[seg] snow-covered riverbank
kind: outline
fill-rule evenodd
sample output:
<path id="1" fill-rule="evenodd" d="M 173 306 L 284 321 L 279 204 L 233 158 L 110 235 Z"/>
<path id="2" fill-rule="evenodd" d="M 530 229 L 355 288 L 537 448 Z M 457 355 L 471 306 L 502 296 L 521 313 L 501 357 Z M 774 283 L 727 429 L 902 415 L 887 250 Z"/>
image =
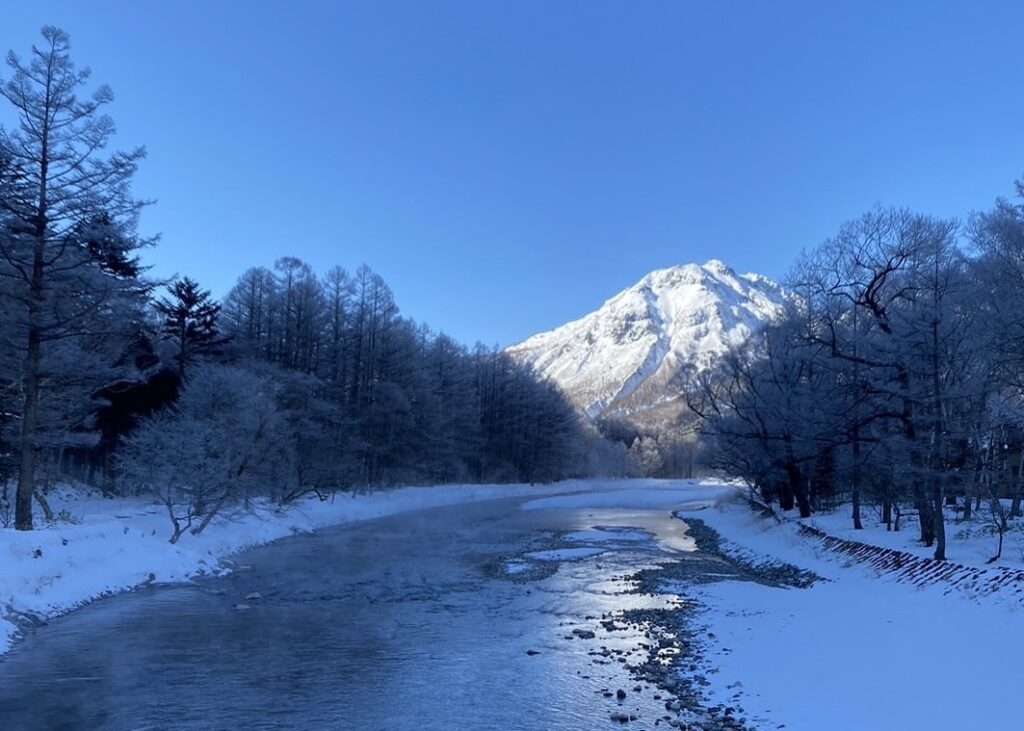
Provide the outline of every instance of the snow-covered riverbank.
<path id="1" fill-rule="evenodd" d="M 29 533 L 0 528 L 0 653 L 7 650 L 17 633 L 17 620 L 35 622 L 62 614 L 99 597 L 124 591 L 152 582 L 181 582 L 198 575 L 230 571 L 230 556 L 240 550 L 305 531 L 421 509 L 506 497 L 547 496 L 584 491 L 619 490 L 622 482 L 591 480 L 541 485 L 463 485 L 399 488 L 358 495 L 339 493 L 326 502 L 311 497 L 282 510 L 265 502 L 255 502 L 250 511 L 233 511 L 217 519 L 198 537 L 187 533 L 176 546 L 169 543 L 170 525 L 163 507 L 143 499 L 106 499 L 92 492 L 67 488 L 55 490 L 50 496 L 51 508 L 60 519 Z M 674 484 L 655 481 L 640 481 L 636 486 Z"/>
<path id="2" fill-rule="evenodd" d="M 995 594 L 978 599 L 939 583 L 921 588 L 895 579 L 824 548 L 819 542 L 800 534 L 795 524 L 781 524 L 753 513 L 742 501 L 728 502 L 694 513 L 725 538 L 725 549 L 752 561 L 770 557 L 813 571 L 825 579 L 807 590 L 771 588 L 748 582 L 722 582 L 699 587 L 695 592 L 706 608 L 702 618 L 711 634 L 708 658 L 717 667 L 710 690 L 714 703 L 739 704 L 758 727 L 797 730 L 842 729 L 902 730 L 916 728 L 949 729 L 1007 727 L 1011 715 L 1005 704 L 985 700 L 1014 697 L 1020 680 L 1019 659 L 1024 653 L 1024 615 L 1014 596 Z M 959 701 L 938 696 L 952 691 Z M 872 534 L 857 534 L 862 541 Z"/>
<path id="3" fill-rule="evenodd" d="M 868 521 L 866 531 L 849 531 L 845 512 L 821 514 L 808 521 L 779 520 L 752 511 L 743 494 L 712 484 L 693 486 L 679 517 L 700 519 L 720 535 L 723 551 L 747 565 L 787 563 L 823 578 L 808 589 L 776 588 L 757 582 L 732 580 L 662 587 L 696 599 L 704 609 L 695 620 L 705 628 L 696 635 L 705 638 L 706 704 L 738 708 L 753 728 L 820 731 L 990 728 L 1012 726 L 1007 703 L 985 702 L 986 698 L 1013 698 L 1019 683 L 1019 658 L 1024 655 L 1024 611 L 1016 585 L 990 595 L 937 581 L 921 587 L 894 573 L 883 573 L 830 548 L 820 539 L 801 531 L 802 523 L 838 537 L 905 551 L 912 557 L 925 557 L 930 550 L 914 543 L 914 525 L 895 535 Z M 678 492 L 621 489 L 594 494 L 581 493 L 526 502 L 526 509 L 562 507 L 677 508 Z M 1001 571 L 986 564 L 992 539 L 973 524 L 950 524 L 950 552 L 967 566 L 986 575 Z M 1010 551 L 1000 565 L 1011 571 L 1020 564 L 1012 541 L 1006 542 Z M 943 688 L 955 689 L 956 703 L 937 696 Z"/>

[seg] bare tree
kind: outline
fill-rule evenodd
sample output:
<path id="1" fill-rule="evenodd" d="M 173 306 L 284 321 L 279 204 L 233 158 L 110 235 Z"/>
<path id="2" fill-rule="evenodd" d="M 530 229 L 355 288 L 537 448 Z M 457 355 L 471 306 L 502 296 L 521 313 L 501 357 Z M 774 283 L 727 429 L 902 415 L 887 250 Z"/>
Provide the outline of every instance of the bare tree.
<path id="1" fill-rule="evenodd" d="M 812 476 L 816 471 L 820 475 L 837 442 L 843 439 L 835 408 L 837 404 L 833 374 L 822 365 L 821 346 L 812 342 L 805 331 L 808 322 L 795 307 L 788 318 L 757 333 L 741 346 L 732 350 L 719 363 L 717 371 L 693 376 L 686 390 L 689 407 L 704 420 L 704 434 L 716 441 L 718 465 L 759 485 L 767 496 L 777 496 L 783 509 L 789 510 L 796 504 L 802 517 L 810 517 L 813 507 L 814 491 L 821 492 L 821 485 L 812 485 Z"/>
<path id="2" fill-rule="evenodd" d="M 118 464 L 120 478 L 126 492 L 154 495 L 167 509 L 173 528 L 171 542 L 176 542 L 184 531 L 199 521 L 191 530 L 193 534 L 201 533 L 224 507 L 239 501 L 246 501 L 250 494 L 285 481 L 294 455 L 291 439 L 277 403 L 277 385 L 266 375 L 250 369 L 212 365 L 203 365 L 195 368 L 185 389 L 173 409 L 160 412 L 146 420 L 126 439 Z"/>
<path id="3" fill-rule="evenodd" d="M 961 396 L 971 365 L 970 321 L 963 300 L 967 287 L 965 260 L 955 245 L 957 222 L 934 219 L 900 209 L 874 211 L 844 226 L 837 236 L 812 253 L 801 269 L 809 309 L 818 323 L 811 331 L 830 359 L 847 365 L 849 383 L 858 393 L 849 401 L 856 406 L 852 444 L 859 450 L 865 439 L 863 428 L 869 425 L 894 448 L 900 445 L 907 456 L 900 466 L 919 514 L 922 543 L 935 546 L 935 558 L 945 558 L 944 503 L 947 475 L 954 445 L 949 439 L 951 406 Z M 858 471 L 863 462 L 859 454 L 851 462 Z"/>

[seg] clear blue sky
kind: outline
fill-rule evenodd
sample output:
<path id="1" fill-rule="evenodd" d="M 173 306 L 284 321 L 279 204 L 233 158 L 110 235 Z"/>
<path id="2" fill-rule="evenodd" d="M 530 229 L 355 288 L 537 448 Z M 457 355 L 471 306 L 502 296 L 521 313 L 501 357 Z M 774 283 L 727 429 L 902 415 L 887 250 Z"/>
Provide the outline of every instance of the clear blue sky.
<path id="1" fill-rule="evenodd" d="M 26 52 L 43 23 L 59 24 L 71 34 L 75 57 L 116 90 L 115 116 L 123 146 L 145 143 L 150 153 L 136 184 L 138 194 L 160 200 L 143 218 L 145 232 L 163 232 L 163 243 L 146 257 L 158 274 L 187 273 L 222 295 L 246 267 L 298 255 L 319 269 L 366 262 L 390 282 L 405 313 L 465 340 L 506 344 L 583 314 L 654 268 L 717 257 L 740 269 L 782 277 L 798 251 L 829 236 L 843 221 L 878 203 L 907 205 L 939 215 L 962 217 L 1012 190 L 1012 180 L 1024 173 L 1024 2 L 600 2 L 468 0 L 464 2 L 202 1 L 22 1 L 0 9 L 0 48 Z"/>

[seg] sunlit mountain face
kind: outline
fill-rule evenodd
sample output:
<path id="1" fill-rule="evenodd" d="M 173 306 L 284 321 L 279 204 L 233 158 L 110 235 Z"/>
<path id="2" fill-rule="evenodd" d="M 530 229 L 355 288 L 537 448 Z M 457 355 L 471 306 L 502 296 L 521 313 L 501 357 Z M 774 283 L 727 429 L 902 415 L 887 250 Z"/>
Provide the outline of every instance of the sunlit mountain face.
<path id="1" fill-rule="evenodd" d="M 754 331 L 782 314 L 786 294 L 776 282 L 757 274 L 738 274 L 721 261 L 711 260 L 703 264 L 686 264 L 652 272 L 635 284 L 608 300 L 596 311 L 553 330 L 538 334 L 508 349 L 513 356 L 532 365 L 540 375 L 557 383 L 583 413 L 592 418 L 662 411 L 679 401 L 679 379 L 684 368 L 705 368 L 729 348 L 741 344 Z"/>

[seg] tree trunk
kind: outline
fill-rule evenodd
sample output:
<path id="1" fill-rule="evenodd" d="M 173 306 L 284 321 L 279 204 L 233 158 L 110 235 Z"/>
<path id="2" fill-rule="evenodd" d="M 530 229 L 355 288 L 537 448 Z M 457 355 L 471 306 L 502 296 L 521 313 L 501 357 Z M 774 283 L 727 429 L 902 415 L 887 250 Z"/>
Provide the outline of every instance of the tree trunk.
<path id="1" fill-rule="evenodd" d="M 998 543 L 997 552 L 995 556 L 987 562 L 989 563 L 993 563 L 1001 559 L 1003 548 L 1005 530 L 998 530 Z"/>
<path id="2" fill-rule="evenodd" d="M 794 499 L 794 494 L 790 487 L 790 484 L 786 481 L 778 481 L 778 492 L 780 507 L 783 511 L 788 511 L 793 509 L 795 504 Z"/>
<path id="3" fill-rule="evenodd" d="M 170 496 L 167 496 L 164 502 L 166 508 L 173 527 L 172 537 L 168 540 L 172 545 L 177 543 L 180 538 L 191 524 L 192 520 L 192 515 L 190 511 L 188 514 L 187 521 L 184 526 L 181 521 L 174 512 L 174 506 L 173 501 Z"/>
<path id="4" fill-rule="evenodd" d="M 180 522 L 172 518 L 173 528 L 172 537 L 168 540 L 172 545 L 176 544 L 184 533 L 186 529 L 186 527 L 181 526 Z"/>
<path id="5" fill-rule="evenodd" d="M 786 464 L 786 471 L 791 492 L 795 496 L 801 519 L 810 517 L 812 513 L 807 486 L 799 467 L 794 462 L 790 461 Z"/>
<path id="6" fill-rule="evenodd" d="M 799 513 L 801 518 L 809 518 L 812 514 L 811 504 L 806 490 L 802 490 L 796 494 Z"/>
<path id="7" fill-rule="evenodd" d="M 33 530 L 32 507 L 37 451 L 35 442 L 39 416 L 41 345 L 41 333 L 40 320 L 43 301 L 43 268 L 44 242 L 43 233 L 37 236 L 34 255 L 32 276 L 30 285 L 27 352 L 24 364 L 23 384 L 24 396 L 20 437 L 20 466 L 16 502 L 15 526 L 16 530 Z"/>
<path id="8" fill-rule="evenodd" d="M 25 392 L 20 439 L 21 454 L 18 484 L 16 495 L 15 528 L 22 531 L 33 530 L 32 504 L 34 487 L 35 460 L 36 456 L 34 438 L 38 420 L 38 390 L 37 365 L 32 365 L 33 361 L 38 364 L 38 344 L 30 351 L 30 355 L 26 360 L 26 373 L 24 379 Z"/>
<path id="9" fill-rule="evenodd" d="M 1022 498 L 1024 498 L 1024 450 L 1021 451 L 1014 487 L 1010 512 L 1010 518 L 1022 517 Z"/>
<path id="10" fill-rule="evenodd" d="M 228 498 L 228 491 L 225 491 L 217 500 L 209 511 L 205 515 L 199 525 L 191 531 L 193 535 L 200 535 L 212 520 L 219 512 Z"/>
<path id="11" fill-rule="evenodd" d="M 931 547 L 935 541 L 935 519 L 931 502 L 925 494 L 920 484 L 915 484 L 914 491 L 915 506 L 918 511 L 919 519 L 920 541 L 924 546 Z"/>
<path id="12" fill-rule="evenodd" d="M 49 227 L 48 212 L 48 186 L 50 123 L 50 87 L 48 78 L 45 116 L 41 131 L 41 147 L 39 175 L 40 182 L 33 226 L 33 263 L 28 296 L 27 348 L 23 378 L 24 398 L 20 439 L 20 467 L 16 503 L 15 526 L 16 530 L 33 530 L 32 502 L 35 483 L 36 453 L 36 433 L 38 428 L 39 412 L 42 325 L 41 321 L 44 302 L 44 275 L 46 239 Z"/>
<path id="13" fill-rule="evenodd" d="M 934 523 L 933 532 L 936 547 L 934 554 L 934 559 L 938 561 L 946 561 L 946 539 L 943 509 L 944 503 L 943 487 L 941 478 L 936 477 L 934 481 L 934 485 L 932 489 L 933 511 L 933 519 Z"/>
<path id="14" fill-rule="evenodd" d="M 43 492 L 41 491 L 35 491 L 34 496 L 37 502 L 39 503 L 43 510 L 45 521 L 52 523 L 54 520 L 54 516 L 51 508 Z"/>
<path id="15" fill-rule="evenodd" d="M 932 367 L 932 385 L 933 430 L 932 447 L 928 466 L 933 475 L 931 488 L 933 504 L 934 536 L 936 541 L 935 560 L 945 561 L 946 539 L 944 517 L 944 477 L 939 473 L 947 467 L 944 463 L 945 439 L 945 406 L 940 375 L 940 344 L 939 331 L 941 307 L 938 285 L 938 259 L 935 258 L 935 287 L 933 291 L 933 299 L 934 315 L 931 323 L 932 345 L 931 355 Z"/>
<path id="16" fill-rule="evenodd" d="M 860 363 L 855 358 L 853 383 L 857 391 L 854 397 L 852 444 L 852 473 L 851 477 L 852 499 L 852 517 L 854 530 L 863 530 L 861 515 L 861 444 L 860 436 L 859 407 L 861 386 L 860 375 Z M 854 332 L 858 330 L 857 321 L 858 309 L 855 304 L 852 309 Z M 854 338 L 854 356 L 859 355 L 857 346 L 860 340 Z"/>
<path id="17" fill-rule="evenodd" d="M 796 504 L 794 500 L 794 495 L 793 491 L 790 487 L 790 483 L 784 480 L 778 480 L 776 490 L 778 493 L 778 507 L 784 511 L 793 509 Z"/>
<path id="18" fill-rule="evenodd" d="M 852 469 L 852 514 L 853 526 L 855 530 L 863 530 L 861 515 L 860 467 L 861 450 L 860 445 L 859 428 L 855 427 L 853 436 L 852 455 L 853 462 Z"/>

